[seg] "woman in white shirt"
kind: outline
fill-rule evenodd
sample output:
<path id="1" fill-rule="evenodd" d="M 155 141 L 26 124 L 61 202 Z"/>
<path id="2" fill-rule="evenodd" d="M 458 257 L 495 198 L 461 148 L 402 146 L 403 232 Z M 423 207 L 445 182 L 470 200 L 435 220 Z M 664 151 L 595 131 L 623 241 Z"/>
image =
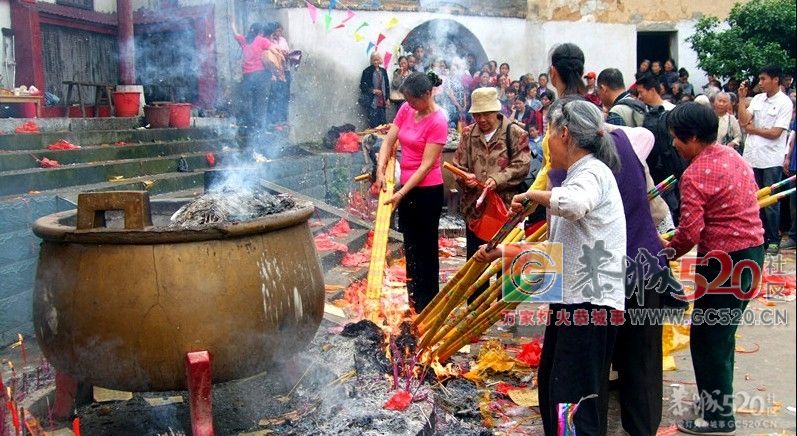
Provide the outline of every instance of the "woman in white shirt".
<path id="1" fill-rule="evenodd" d="M 742 134 L 738 120 L 732 112 L 732 103 L 729 95 L 724 92 L 719 92 L 713 98 L 713 108 L 719 120 L 717 139 L 718 143 L 738 149 L 741 142 L 741 138 Z"/>
<path id="2" fill-rule="evenodd" d="M 595 105 L 585 100 L 563 99 L 552 104 L 548 114 L 550 132 L 549 139 L 551 168 L 567 170 L 567 176 L 561 186 L 547 191 L 532 190 L 514 197 L 511 209 L 518 212 L 528 200 L 535 202 L 549 210 L 549 242 L 561 244 L 563 280 L 561 301 L 550 305 L 550 318 L 546 329 L 538 376 L 540 410 L 546 435 L 557 435 L 557 405 L 564 403 L 577 403 L 583 399 L 573 421 L 580 434 L 605 434 L 607 421 L 608 380 L 610 363 L 618 327 L 614 321 L 625 308 L 625 287 L 624 256 L 626 252 L 626 226 L 622 200 L 612 171 L 619 168 L 619 158 L 614 144 L 604 129 L 602 113 Z M 483 247 L 476 255 L 479 262 L 499 257 L 499 249 L 486 253 Z"/>

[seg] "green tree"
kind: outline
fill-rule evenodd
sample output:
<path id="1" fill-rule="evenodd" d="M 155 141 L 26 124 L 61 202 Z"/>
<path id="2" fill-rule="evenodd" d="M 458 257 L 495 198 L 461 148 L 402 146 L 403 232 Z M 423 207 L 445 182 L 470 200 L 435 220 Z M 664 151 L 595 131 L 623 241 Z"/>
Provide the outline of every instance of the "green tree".
<path id="1" fill-rule="evenodd" d="M 697 23 L 695 33 L 687 39 L 698 58 L 698 66 L 708 73 L 725 78 L 747 78 L 754 77 L 762 67 L 773 64 L 781 66 L 785 71 L 793 71 L 795 66 L 795 46 L 797 14 L 797 0 L 753 0 L 746 4 L 736 3 L 724 22 L 715 17 L 704 17 Z"/>

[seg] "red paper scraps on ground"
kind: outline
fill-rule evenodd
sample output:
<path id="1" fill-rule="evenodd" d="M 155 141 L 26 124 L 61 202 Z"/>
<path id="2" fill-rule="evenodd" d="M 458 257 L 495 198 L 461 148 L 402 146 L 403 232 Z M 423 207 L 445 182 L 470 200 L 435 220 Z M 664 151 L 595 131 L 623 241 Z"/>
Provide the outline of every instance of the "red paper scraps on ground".
<path id="1" fill-rule="evenodd" d="M 35 122 L 31 121 L 27 121 L 22 124 L 15 129 L 15 133 L 26 134 L 39 133 L 39 127 Z"/>
<path id="2" fill-rule="evenodd" d="M 499 382 L 496 386 L 496 392 L 507 396 L 510 390 L 518 389 L 522 389 L 528 387 L 526 386 L 528 385 L 524 384 L 518 386 L 514 386 L 504 382 Z"/>
<path id="3" fill-rule="evenodd" d="M 367 285 L 367 280 L 363 279 L 364 280 L 354 281 L 348 286 L 344 292 L 344 299 L 353 305 L 359 304 L 363 296 L 364 297 Z"/>
<path id="4" fill-rule="evenodd" d="M 374 237 L 374 230 L 369 230 L 367 237 L 366 243 L 366 247 L 370 249 L 373 245 Z"/>
<path id="5" fill-rule="evenodd" d="M 521 349 L 516 358 L 520 361 L 527 365 L 531 367 L 538 367 L 540 362 L 540 358 L 542 347 L 540 339 L 536 338 L 530 342 L 524 345 Z"/>
<path id="6" fill-rule="evenodd" d="M 783 274 L 770 274 L 763 270 L 761 281 L 755 297 L 761 297 L 775 299 L 788 299 L 795 294 L 796 280 L 795 276 Z"/>
<path id="7" fill-rule="evenodd" d="M 350 195 L 347 209 L 349 213 L 362 219 L 368 221 L 372 221 L 375 219 L 376 207 L 376 200 L 374 199 L 366 198 L 360 191 L 355 191 Z"/>
<path id="8" fill-rule="evenodd" d="M 61 166 L 59 162 L 55 160 L 51 160 L 45 157 L 38 161 L 39 166 L 42 168 L 57 168 Z"/>
<path id="9" fill-rule="evenodd" d="M 214 167 L 216 163 L 216 159 L 214 154 L 212 152 L 208 152 L 205 156 L 207 162 L 210 167 Z"/>
<path id="10" fill-rule="evenodd" d="M 341 133 L 335 146 L 335 151 L 339 152 L 343 152 L 352 153 L 359 151 L 360 145 L 360 140 L 359 136 L 354 132 L 344 132 L 346 133 Z"/>
<path id="11" fill-rule="evenodd" d="M 342 219 L 332 227 L 329 232 L 331 236 L 336 237 L 340 237 L 345 236 L 351 232 L 351 229 L 348 222 L 344 219 Z"/>
<path id="12" fill-rule="evenodd" d="M 329 234 L 325 233 L 322 233 L 317 235 L 314 239 L 315 244 L 318 251 L 335 251 L 348 252 L 348 247 L 344 244 L 333 241 Z"/>
<path id="13" fill-rule="evenodd" d="M 77 145 L 73 144 L 67 140 L 61 139 L 47 146 L 47 150 L 69 150 L 80 149 L 81 147 Z"/>
<path id="14" fill-rule="evenodd" d="M 444 237 L 440 237 L 438 241 L 439 247 L 442 248 L 448 248 L 455 247 L 457 246 L 457 242 L 453 239 Z"/>
<path id="15" fill-rule="evenodd" d="M 387 269 L 386 274 L 392 281 L 396 281 L 405 283 L 407 282 L 406 267 L 405 265 L 397 264 L 393 264 Z"/>
<path id="16" fill-rule="evenodd" d="M 384 405 L 384 409 L 389 410 L 403 411 L 408 408 L 412 401 L 412 396 L 408 391 L 400 390 L 389 399 Z"/>
<path id="17" fill-rule="evenodd" d="M 341 261 L 341 265 L 345 267 L 356 267 L 367 264 L 369 263 L 371 254 L 369 249 L 365 249 L 356 253 L 346 253 Z"/>

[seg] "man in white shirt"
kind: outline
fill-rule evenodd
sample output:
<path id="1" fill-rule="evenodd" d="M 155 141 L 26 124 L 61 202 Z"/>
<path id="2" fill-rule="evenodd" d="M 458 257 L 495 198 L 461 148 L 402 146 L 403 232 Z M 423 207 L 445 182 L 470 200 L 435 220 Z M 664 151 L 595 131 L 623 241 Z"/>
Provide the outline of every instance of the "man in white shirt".
<path id="1" fill-rule="evenodd" d="M 747 133 L 743 157 L 752 166 L 757 184 L 761 188 L 772 185 L 782 179 L 782 164 L 787 151 L 786 147 L 789 124 L 791 120 L 792 102 L 780 89 L 782 70 L 777 66 L 767 66 L 759 73 L 759 84 L 762 92 L 754 96 L 748 106 L 746 99 L 749 87 L 746 83 L 739 88 L 739 121 L 741 126 Z M 768 254 L 778 254 L 780 241 L 779 226 L 780 204 L 776 203 L 762 210 L 761 217 L 765 232 L 765 242 Z"/>

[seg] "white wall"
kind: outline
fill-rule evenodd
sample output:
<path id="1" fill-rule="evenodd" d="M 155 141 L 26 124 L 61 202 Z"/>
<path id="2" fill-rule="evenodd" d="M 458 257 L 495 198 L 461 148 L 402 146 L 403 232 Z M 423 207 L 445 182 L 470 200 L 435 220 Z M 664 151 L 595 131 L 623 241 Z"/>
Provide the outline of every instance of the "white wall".
<path id="1" fill-rule="evenodd" d="M 359 78 L 363 69 L 368 65 L 367 42 L 357 43 L 352 36 L 353 30 L 363 19 L 369 23 L 365 36 L 374 39 L 376 34 L 393 15 L 397 16 L 400 24 L 388 33 L 390 44 L 379 48 L 390 47 L 399 42 L 410 30 L 431 19 L 444 18 L 459 22 L 478 38 L 489 58 L 510 63 L 513 78 L 527 72 L 537 74 L 547 71 L 549 64 L 548 53 L 555 45 L 565 42 L 575 43 L 584 50 L 586 58 L 586 70 L 598 72 L 607 67 L 619 68 L 630 82 L 635 71 L 636 25 L 594 23 L 590 22 L 559 22 L 533 23 L 527 20 L 487 17 L 452 16 L 430 13 L 407 13 L 359 12 L 350 25 L 343 29 L 325 32 L 321 23 L 325 10 L 319 10 L 319 22 L 313 27 L 305 9 L 280 10 L 280 19 L 286 30 L 292 47 L 304 51 L 303 65 L 295 76 L 292 89 L 295 99 L 291 109 L 291 118 L 295 139 L 300 142 L 318 140 L 330 126 L 351 123 L 363 128 L 364 124 L 357 102 Z M 341 19 L 342 12 L 333 13 L 333 25 Z"/>
<path id="2" fill-rule="evenodd" d="M 692 21 L 685 21 L 676 23 L 675 27 L 677 31 L 678 59 L 678 68 L 684 67 L 689 73 L 689 82 L 694 86 L 696 95 L 702 92 L 701 87 L 707 83 L 706 73 L 698 68 L 698 64 L 697 53 L 691 49 L 690 44 L 685 40 L 694 33 L 697 20 Z"/>
<path id="3" fill-rule="evenodd" d="M 631 85 L 636 68 L 636 25 L 598 23 L 581 21 L 579 22 L 548 22 L 536 25 L 542 29 L 538 32 L 543 36 L 542 62 L 538 68 L 547 69 L 549 65 L 548 56 L 555 46 L 562 43 L 573 43 L 579 46 L 585 54 L 585 72 L 592 71 L 597 73 L 606 68 L 617 68 L 622 72 L 627 85 Z"/>
<path id="4" fill-rule="evenodd" d="M 10 0 L 0 0 L 0 28 L 11 28 L 10 5 Z"/>
<path id="5" fill-rule="evenodd" d="M 285 28 L 291 47 L 304 51 L 303 64 L 294 77 L 292 92 L 294 96 L 290 118 L 295 141 L 318 141 L 330 126 L 352 123 L 359 127 L 365 126 L 361 111 L 357 104 L 359 80 L 363 69 L 368 66 L 367 41 L 375 41 L 380 30 L 389 37 L 380 47 L 380 53 L 387 49 L 392 50 L 414 28 L 427 21 L 440 18 L 455 20 L 472 32 L 479 40 L 489 58 L 510 63 L 514 77 L 528 71 L 539 72 L 539 64 L 536 41 L 539 35 L 531 35 L 532 24 L 526 20 L 488 17 L 466 17 L 429 13 L 393 13 L 358 11 L 356 16 L 344 29 L 325 31 L 322 24 L 324 10 L 319 10 L 319 21 L 315 26 L 311 23 L 306 9 L 283 9 L 278 12 L 280 21 Z M 352 31 L 363 21 L 367 21 L 370 25 L 361 32 L 367 39 L 363 42 L 356 42 Z M 399 18 L 399 25 L 389 31 L 385 31 L 385 25 L 392 16 Z M 345 16 L 343 12 L 333 12 L 333 26 Z M 395 68 L 392 64 L 389 71 Z"/>

